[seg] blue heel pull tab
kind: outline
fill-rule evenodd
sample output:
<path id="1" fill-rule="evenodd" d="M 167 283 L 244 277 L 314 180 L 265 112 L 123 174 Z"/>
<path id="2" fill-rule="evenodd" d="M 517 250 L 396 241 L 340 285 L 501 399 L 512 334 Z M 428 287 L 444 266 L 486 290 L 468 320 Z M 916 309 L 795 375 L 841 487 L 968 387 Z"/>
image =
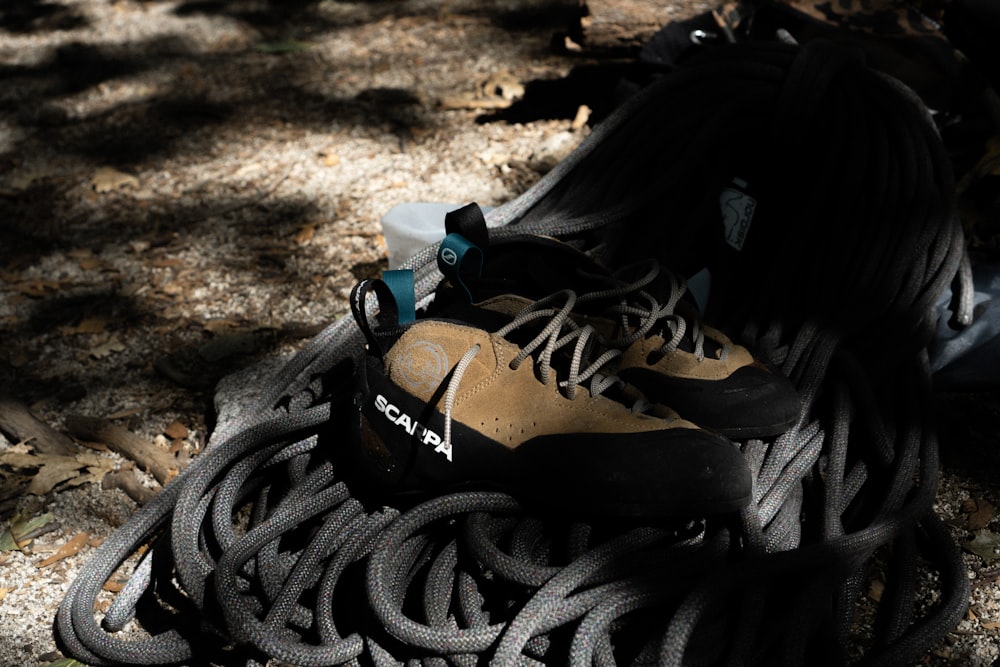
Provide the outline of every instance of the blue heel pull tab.
<path id="1" fill-rule="evenodd" d="M 473 202 L 455 210 L 448 212 L 445 216 L 445 230 L 447 234 L 458 233 L 480 248 L 487 248 L 489 244 L 488 231 L 483 211 L 478 204 Z"/>
<path id="2" fill-rule="evenodd" d="M 480 277 L 483 264 L 483 253 L 481 248 L 459 233 L 450 233 L 442 241 L 437 252 L 437 264 L 439 269 L 444 276 L 462 287 L 471 303 L 473 299 L 471 291 L 466 283 L 467 280 L 475 280 Z"/>
<path id="3" fill-rule="evenodd" d="M 416 319 L 416 309 L 414 287 L 414 275 L 412 270 L 408 269 L 385 270 L 382 275 L 382 280 L 394 297 L 397 312 L 398 324 L 406 324 Z"/>

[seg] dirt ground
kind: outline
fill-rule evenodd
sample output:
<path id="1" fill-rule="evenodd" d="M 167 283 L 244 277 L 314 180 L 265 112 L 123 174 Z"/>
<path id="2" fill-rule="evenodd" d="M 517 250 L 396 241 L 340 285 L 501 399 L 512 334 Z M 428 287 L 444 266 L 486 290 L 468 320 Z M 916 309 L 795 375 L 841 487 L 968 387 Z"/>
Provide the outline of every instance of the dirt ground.
<path id="1" fill-rule="evenodd" d="M 226 1 L 222 0 L 4 0 L 0 22 L 0 394 L 15 398 L 58 431 L 75 415 L 108 419 L 183 461 L 197 454 L 209 435 L 212 392 L 218 378 L 253 362 L 286 352 L 347 312 L 351 285 L 386 268 L 387 252 L 379 219 L 395 205 L 407 202 L 502 203 L 520 194 L 585 136 L 587 111 L 598 117 L 616 101 L 613 75 L 569 76 L 599 62 L 565 49 L 564 34 L 579 10 L 573 0 Z M 119 490 L 101 488 L 100 481 L 109 470 L 135 465 L 114 453 L 98 451 L 83 465 L 0 463 L 0 516 L 8 533 L 34 519 L 35 533 L 0 551 L 0 665 L 44 664 L 60 658 L 50 630 L 55 607 L 88 552 L 134 511 L 136 502 Z M 938 508 L 961 543 L 1000 527 L 993 508 L 1000 505 L 996 399 L 947 396 L 946 470 Z M 1000 560 L 970 551 L 965 554 L 974 592 L 969 616 L 928 659 L 928 664 L 989 665 L 1000 659 Z M 537 106 L 505 111 L 530 82 L 550 82 L 550 91 Z M 29 454 L 31 445 L 0 438 L 0 455 Z M 32 475 L 47 465 L 51 472 L 44 485 L 26 493 Z M 678 4 L 678 17 L 703 9 L 703 5 Z M 76 553 L 60 549 L 76 539 Z"/>

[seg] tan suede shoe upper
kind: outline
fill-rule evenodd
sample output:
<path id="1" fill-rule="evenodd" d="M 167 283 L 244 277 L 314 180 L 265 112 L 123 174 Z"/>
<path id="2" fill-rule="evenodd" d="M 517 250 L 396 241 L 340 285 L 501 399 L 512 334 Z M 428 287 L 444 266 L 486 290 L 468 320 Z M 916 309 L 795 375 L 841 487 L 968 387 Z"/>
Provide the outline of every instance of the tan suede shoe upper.
<path id="1" fill-rule="evenodd" d="M 496 334 L 450 322 L 424 321 L 411 326 L 385 356 L 385 369 L 390 379 L 416 397 L 441 408 L 440 403 L 451 372 L 458 360 L 477 344 L 480 348 L 460 379 L 451 418 L 512 449 L 536 436 L 570 432 L 621 433 L 658 430 L 671 427 L 698 428 L 682 419 L 670 420 L 632 412 L 628 406 L 603 396 L 591 396 L 585 386 L 580 386 L 574 399 L 567 398 L 552 370 L 547 385 L 541 381 L 530 358 L 513 370 L 510 364 L 520 350 L 517 345 Z"/>

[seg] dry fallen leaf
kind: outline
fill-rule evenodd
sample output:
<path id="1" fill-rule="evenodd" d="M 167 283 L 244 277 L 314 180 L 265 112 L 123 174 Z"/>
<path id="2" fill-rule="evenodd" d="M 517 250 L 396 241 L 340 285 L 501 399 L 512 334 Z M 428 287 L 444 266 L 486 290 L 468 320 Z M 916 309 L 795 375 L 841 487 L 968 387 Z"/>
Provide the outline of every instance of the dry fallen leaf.
<path id="1" fill-rule="evenodd" d="M 79 260 L 78 264 L 83 271 L 90 271 L 100 269 L 106 266 L 105 262 L 99 258 L 95 257 L 86 257 Z"/>
<path id="2" fill-rule="evenodd" d="M 981 530 L 975 536 L 973 540 L 963 543 L 962 547 L 988 561 L 1000 559 L 1000 536 L 985 530 Z"/>
<path id="3" fill-rule="evenodd" d="M 876 602 L 880 601 L 884 592 L 885 585 L 880 579 L 873 579 L 870 583 L 869 589 L 867 594 L 870 599 Z"/>
<path id="4" fill-rule="evenodd" d="M 60 547 L 55 553 L 41 561 L 37 566 L 39 568 L 45 568 L 55 563 L 75 555 L 90 541 L 90 535 L 86 532 L 79 532 L 71 539 Z"/>
<path id="5" fill-rule="evenodd" d="M 78 476 L 82 467 L 80 463 L 69 457 L 44 457 L 49 459 L 32 478 L 26 493 L 40 496 L 48 493 L 60 484 Z"/>
<path id="6" fill-rule="evenodd" d="M 61 287 L 58 281 L 42 279 L 30 279 L 15 284 L 15 289 L 22 294 L 29 297 L 42 297 L 51 292 L 56 291 Z"/>
<path id="7" fill-rule="evenodd" d="M 108 322 L 107 318 L 100 316 L 90 316 L 82 319 L 79 324 L 69 330 L 69 333 L 76 334 L 97 334 L 105 332 Z"/>
<path id="8" fill-rule="evenodd" d="M 160 258 L 151 260 L 148 262 L 149 266 L 156 268 L 170 268 L 179 266 L 183 263 L 182 260 L 175 258 Z"/>
<path id="9" fill-rule="evenodd" d="M 4 601 L 3 600 L 10 591 L 12 589 L 10 589 L 6 587 L 0 587 L 0 602 Z"/>
<path id="10" fill-rule="evenodd" d="M 312 240 L 315 234 L 316 226 L 313 222 L 308 224 L 302 225 L 295 237 L 295 243 L 300 246 L 308 245 Z"/>
<path id="11" fill-rule="evenodd" d="M 102 167 L 95 172 L 91 178 L 91 184 L 94 190 L 99 193 L 105 193 L 126 188 L 127 187 L 136 188 L 140 185 L 137 177 L 120 171 L 111 167 Z"/>
<path id="12" fill-rule="evenodd" d="M 340 164 L 341 160 L 340 156 L 336 153 L 332 151 L 325 151 L 319 154 L 322 156 L 322 164 L 326 167 L 332 167 L 336 166 Z"/>
<path id="13" fill-rule="evenodd" d="M 171 281 L 163 286 L 160 291 L 169 296 L 177 296 L 185 293 L 188 289 L 183 285 L 176 281 Z"/>
<path id="14" fill-rule="evenodd" d="M 85 663 L 78 662 L 77 660 L 69 658 L 64 658 L 48 663 L 41 667 L 86 667 Z"/>
<path id="15" fill-rule="evenodd" d="M 24 493 L 39 495 L 44 495 L 63 483 L 75 486 L 100 480 L 104 474 L 114 467 L 111 461 L 93 452 L 83 451 L 71 456 L 31 454 L 10 451 L 0 452 L 0 464 L 9 466 L 20 471 L 37 469 Z"/>
<path id="16" fill-rule="evenodd" d="M 125 351 L 127 348 L 116 336 L 103 343 L 96 346 L 89 351 L 90 356 L 96 359 L 103 359 L 115 353 Z"/>
<path id="17" fill-rule="evenodd" d="M 109 580 L 104 583 L 102 587 L 103 590 L 108 592 L 117 593 L 122 591 L 127 582 L 124 580 L 117 580 Z"/>
<path id="18" fill-rule="evenodd" d="M 175 420 L 167 426 L 164 432 L 167 436 L 173 439 L 184 439 L 189 435 L 189 431 L 187 427 L 180 422 Z"/>
<path id="19" fill-rule="evenodd" d="M 975 499 L 975 508 L 970 512 L 967 520 L 969 529 L 973 531 L 978 531 L 986 528 L 994 518 L 996 509 L 991 503 L 982 498 Z"/>
<path id="20" fill-rule="evenodd" d="M 60 526 L 56 521 L 54 515 L 50 513 L 45 513 L 37 516 L 19 514 L 12 518 L 7 529 L 0 536 L 0 551 L 6 551 L 19 550 L 30 544 L 33 539 L 56 529 Z"/>

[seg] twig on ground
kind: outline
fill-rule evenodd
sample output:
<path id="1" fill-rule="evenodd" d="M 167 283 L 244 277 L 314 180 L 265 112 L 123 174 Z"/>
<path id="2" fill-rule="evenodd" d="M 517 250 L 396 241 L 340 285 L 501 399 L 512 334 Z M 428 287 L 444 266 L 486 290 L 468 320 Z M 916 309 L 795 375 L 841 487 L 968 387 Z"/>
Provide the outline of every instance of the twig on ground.
<path id="1" fill-rule="evenodd" d="M 67 456 L 80 451 L 70 438 L 49 426 L 37 418 L 26 405 L 10 397 L 0 396 L 0 431 L 15 442 L 28 442 L 36 452 L 41 454 Z"/>
<path id="2" fill-rule="evenodd" d="M 113 451 L 134 462 L 147 471 L 163 486 L 177 474 L 176 461 L 169 453 L 143 438 L 123 428 L 103 419 L 78 415 L 73 415 L 66 418 L 66 426 L 70 433 L 79 439 L 104 443 Z"/>
<path id="3" fill-rule="evenodd" d="M 156 495 L 154 491 L 142 485 L 140 481 L 132 470 L 117 470 L 119 471 L 110 472 L 102 479 L 102 489 L 117 489 L 121 490 L 139 505 L 144 505 Z"/>

